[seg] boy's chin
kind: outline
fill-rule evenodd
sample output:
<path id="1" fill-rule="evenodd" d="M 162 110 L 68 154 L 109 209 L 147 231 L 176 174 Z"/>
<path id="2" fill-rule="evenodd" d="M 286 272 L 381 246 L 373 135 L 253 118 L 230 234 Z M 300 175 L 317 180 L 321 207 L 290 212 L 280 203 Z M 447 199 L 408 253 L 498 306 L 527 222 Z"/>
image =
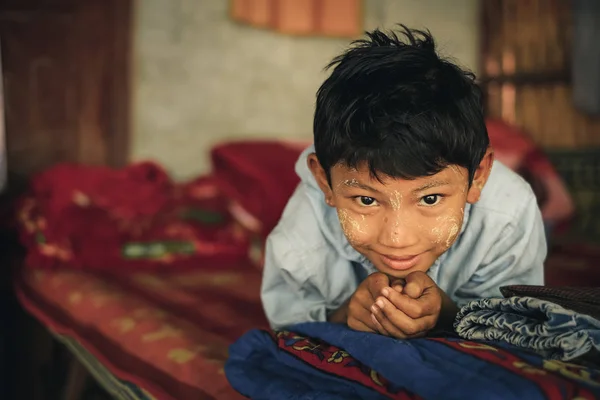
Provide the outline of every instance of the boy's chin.
<path id="1" fill-rule="evenodd" d="M 375 269 L 379 272 L 383 273 L 389 277 L 392 285 L 394 284 L 393 280 L 402 280 L 412 273 L 415 272 L 423 272 L 427 273 L 431 266 L 416 265 L 410 268 L 402 270 L 393 269 L 388 266 L 384 265 L 379 265 L 375 264 Z"/>
<path id="2" fill-rule="evenodd" d="M 405 270 L 395 270 L 388 267 L 375 265 L 375 269 L 379 272 L 384 274 L 389 277 L 390 281 L 390 285 L 392 285 L 393 281 L 402 280 L 412 272 L 422 270 L 418 268 L 412 268 Z"/>

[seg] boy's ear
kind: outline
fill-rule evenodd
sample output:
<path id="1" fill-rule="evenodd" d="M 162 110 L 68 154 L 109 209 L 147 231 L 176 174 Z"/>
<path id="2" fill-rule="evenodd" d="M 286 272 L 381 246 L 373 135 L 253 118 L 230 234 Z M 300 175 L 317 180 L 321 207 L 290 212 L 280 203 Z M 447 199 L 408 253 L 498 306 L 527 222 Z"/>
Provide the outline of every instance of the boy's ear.
<path id="1" fill-rule="evenodd" d="M 325 171 L 318 160 L 315 153 L 308 154 L 307 164 L 311 172 L 320 188 L 324 194 L 326 203 L 331 206 L 334 206 L 333 197 L 333 193 L 328 181 L 327 176 Z"/>
<path id="2" fill-rule="evenodd" d="M 487 150 L 484 156 L 475 172 L 472 183 L 467 194 L 467 202 L 471 204 L 475 203 L 479 200 L 482 191 L 488 179 L 493 165 L 494 157 L 494 152 L 491 146 Z"/>

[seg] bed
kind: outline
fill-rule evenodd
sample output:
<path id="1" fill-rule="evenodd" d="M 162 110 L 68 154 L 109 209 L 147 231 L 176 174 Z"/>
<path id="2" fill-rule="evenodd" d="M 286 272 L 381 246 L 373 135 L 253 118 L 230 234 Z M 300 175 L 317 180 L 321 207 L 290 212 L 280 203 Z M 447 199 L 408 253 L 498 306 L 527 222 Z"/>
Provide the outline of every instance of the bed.
<path id="1" fill-rule="evenodd" d="M 178 240 L 189 239 L 193 246 L 176 247 L 176 255 L 150 253 L 167 248 L 153 241 L 151 246 L 133 251 L 124 238 L 101 247 L 92 246 L 91 253 L 76 255 L 76 249 L 64 249 L 53 231 L 49 232 L 47 219 L 40 219 L 31 206 L 19 214 L 23 242 L 28 250 L 27 267 L 20 270 L 15 279 L 16 294 L 24 308 L 43 324 L 76 358 L 80 364 L 115 398 L 175 400 L 196 399 L 237 399 L 243 397 L 229 386 L 223 370 L 230 344 L 251 328 L 267 328 L 259 297 L 263 243 L 267 233 L 274 227 L 284 205 L 297 183 L 292 164 L 305 144 L 270 142 L 241 142 L 217 146 L 212 151 L 214 174 L 176 187 L 177 200 L 194 213 L 177 213 L 177 218 L 192 218 L 198 231 L 177 227 Z M 595 247 L 553 248 L 546 267 L 547 281 L 552 285 L 600 285 L 597 269 L 600 253 Z M 93 195 L 68 196 L 70 218 L 81 218 Z M 152 169 L 152 184 L 164 184 L 160 170 Z M 160 237 L 173 231 L 168 224 L 152 232 Z M 137 256 L 142 253 L 153 257 L 141 261 Z M 92 223 L 104 223 L 94 213 Z M 47 181 L 44 191 L 56 184 Z M 77 389 L 71 398 L 79 398 Z M 139 169 L 133 176 L 139 180 Z"/>

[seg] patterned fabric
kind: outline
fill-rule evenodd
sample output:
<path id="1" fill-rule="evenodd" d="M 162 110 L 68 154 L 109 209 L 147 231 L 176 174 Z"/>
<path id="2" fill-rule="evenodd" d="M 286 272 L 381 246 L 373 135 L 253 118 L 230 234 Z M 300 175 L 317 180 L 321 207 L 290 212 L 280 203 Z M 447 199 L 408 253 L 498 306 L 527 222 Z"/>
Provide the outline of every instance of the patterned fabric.
<path id="1" fill-rule="evenodd" d="M 309 323 L 293 326 L 289 330 L 273 332 L 261 330 L 250 331 L 230 347 L 230 356 L 225 366 L 225 374 L 234 388 L 249 398 L 274 399 L 488 399 L 508 400 L 517 399 L 539 400 L 544 399 L 600 399 L 600 371 L 558 361 L 543 360 L 540 356 L 508 347 L 458 339 L 431 338 L 402 341 L 379 335 L 354 331 L 342 325 L 326 323 Z"/>
<path id="2" fill-rule="evenodd" d="M 521 296 L 533 297 L 542 300 L 551 302 L 578 313 L 587 314 L 600 321 L 600 287 L 589 288 L 587 287 L 557 287 L 535 286 L 508 286 L 500 289 L 504 297 Z"/>
<path id="3" fill-rule="evenodd" d="M 460 337 L 471 340 L 489 340 L 505 342 L 519 347 L 536 351 L 548 359 L 571 360 L 584 355 L 592 350 L 600 350 L 600 321 L 590 316 L 566 309 L 554 303 L 530 297 L 513 297 L 505 299 L 483 299 L 469 303 L 460 310 L 455 321 L 455 329 Z"/>

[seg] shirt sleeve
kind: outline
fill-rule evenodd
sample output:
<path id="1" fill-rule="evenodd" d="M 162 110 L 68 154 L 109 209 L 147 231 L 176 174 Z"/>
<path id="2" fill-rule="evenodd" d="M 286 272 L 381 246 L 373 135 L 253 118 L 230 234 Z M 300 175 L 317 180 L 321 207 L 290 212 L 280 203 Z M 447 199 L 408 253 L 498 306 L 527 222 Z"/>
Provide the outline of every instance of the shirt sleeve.
<path id="1" fill-rule="evenodd" d="M 502 297 L 499 287 L 511 285 L 544 285 L 544 263 L 547 252 L 547 246 L 545 232 L 541 214 L 534 196 L 529 195 L 523 207 L 513 220 L 502 229 L 497 240 L 469 280 L 463 286 L 458 289 L 453 297 L 460 307 L 469 301 L 491 297 Z"/>
<path id="2" fill-rule="evenodd" d="M 310 281 L 310 274 L 306 264 L 305 255 L 293 250 L 290 241 L 283 232 L 273 232 L 267 240 L 264 269 L 261 290 L 261 298 L 268 321 L 273 329 L 277 329 L 297 323 L 303 322 L 326 321 L 326 312 L 325 299 L 318 289 L 313 286 Z"/>
<path id="3" fill-rule="evenodd" d="M 270 324 L 273 329 L 278 329 L 302 322 L 319 322 L 326 321 L 329 313 L 337 309 L 352 295 L 357 285 L 357 278 L 349 261 L 344 259 L 326 245 L 324 240 L 321 246 L 313 248 L 305 248 L 299 238 L 291 240 L 284 230 L 276 230 L 267 238 L 264 270 L 261 291 L 261 299 L 265 313 Z"/>

